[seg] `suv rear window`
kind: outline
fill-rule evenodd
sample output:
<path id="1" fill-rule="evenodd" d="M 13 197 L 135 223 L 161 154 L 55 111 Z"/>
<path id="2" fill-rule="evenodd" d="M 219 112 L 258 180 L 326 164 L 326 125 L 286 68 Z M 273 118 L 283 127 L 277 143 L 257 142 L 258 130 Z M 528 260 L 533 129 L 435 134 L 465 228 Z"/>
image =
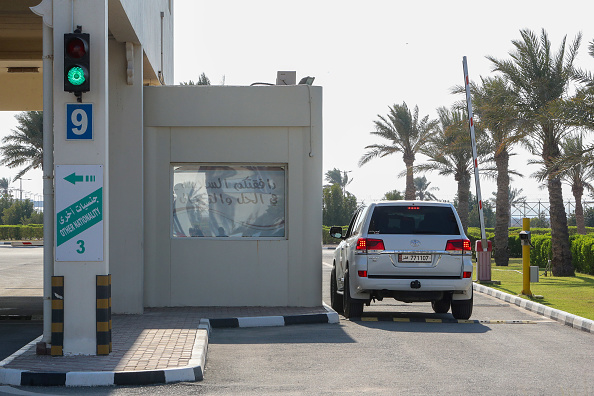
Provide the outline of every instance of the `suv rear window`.
<path id="1" fill-rule="evenodd" d="M 459 235 L 460 233 L 454 212 L 452 211 L 451 207 L 439 206 L 375 206 L 368 232 L 370 234 L 422 234 L 445 235 Z"/>

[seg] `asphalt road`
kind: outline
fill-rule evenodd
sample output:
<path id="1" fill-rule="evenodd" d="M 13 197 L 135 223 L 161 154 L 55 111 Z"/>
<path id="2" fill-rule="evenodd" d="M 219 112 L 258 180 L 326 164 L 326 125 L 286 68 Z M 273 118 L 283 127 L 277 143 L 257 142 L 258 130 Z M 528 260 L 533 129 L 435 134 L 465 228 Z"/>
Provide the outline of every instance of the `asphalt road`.
<path id="1" fill-rule="evenodd" d="M 364 309 L 366 321 L 349 321 L 342 318 L 338 325 L 304 325 L 270 328 L 214 329 L 211 335 L 204 382 L 154 386 L 80 389 L 72 388 L 18 388 L 31 394 L 152 395 L 279 395 L 371 394 L 442 395 L 460 394 L 501 395 L 529 395 L 594 394 L 594 372 L 591 368 L 594 354 L 594 335 L 568 327 L 477 292 L 472 319 L 484 321 L 480 323 L 463 323 L 368 321 L 377 318 L 450 319 L 450 314 L 435 315 L 428 303 L 406 304 L 388 300 Z M 323 251 L 324 301 L 329 302 L 328 290 L 331 258 L 331 251 Z M 0 394 L 8 389 L 0 387 Z"/>
<path id="2" fill-rule="evenodd" d="M 6 245 L 0 245 L 0 315 L 28 315 L 35 316 L 42 315 L 43 311 L 43 304 L 42 300 L 43 292 L 43 247 L 13 247 Z"/>
<path id="3" fill-rule="evenodd" d="M 0 244 L 0 317 L 13 316 L 40 317 L 43 311 L 42 302 L 43 289 L 42 272 L 43 247 L 12 247 Z M 0 320 L 0 361 L 9 356 L 43 333 L 43 326 L 41 320 Z"/>

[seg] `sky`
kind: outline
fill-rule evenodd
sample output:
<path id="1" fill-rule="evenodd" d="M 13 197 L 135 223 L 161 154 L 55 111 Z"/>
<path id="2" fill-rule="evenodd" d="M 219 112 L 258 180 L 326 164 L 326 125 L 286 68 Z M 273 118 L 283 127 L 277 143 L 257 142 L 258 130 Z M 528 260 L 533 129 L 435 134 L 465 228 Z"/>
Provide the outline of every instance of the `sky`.
<path id="1" fill-rule="evenodd" d="M 580 31 L 584 37 L 575 65 L 594 72 L 594 59 L 587 54 L 587 45 L 594 40 L 594 2 L 582 0 L 554 1 L 515 1 L 503 0 L 496 2 L 370 0 L 366 1 L 306 0 L 298 2 L 222 0 L 213 1 L 174 0 L 174 83 L 198 79 L 203 71 L 214 85 L 249 85 L 255 82 L 275 82 L 277 71 L 292 70 L 297 71 L 297 80 L 305 76 L 315 76 L 314 85 L 323 86 L 323 172 L 336 168 L 348 172 L 353 181 L 346 189 L 366 203 L 381 199 L 386 191 L 405 189 L 405 179 L 397 175 L 405 168 L 400 154 L 374 159 L 362 167 L 357 165 L 368 144 L 388 142 L 371 135 L 374 120 L 388 113 L 390 105 L 405 103 L 412 109 L 417 105 L 421 116 L 437 117 L 436 108 L 443 106 L 448 107 L 465 97 L 450 94 L 451 87 L 463 84 L 462 58 L 466 56 L 471 81 L 494 75 L 487 55 L 506 60 L 513 49 L 512 41 L 520 38 L 519 30 L 528 28 L 538 34 L 544 27 L 556 52 L 565 35 L 569 44 Z M 538 169 L 526 161 L 535 158 L 518 146 L 510 167 L 523 174 L 524 178 L 514 177 L 511 188 L 523 189 L 522 193 L 529 201 L 548 200 L 547 189 L 538 189 L 538 183 L 529 176 Z M 438 199 L 452 201 L 457 191 L 454 179 L 427 172 L 426 176 Z M 24 176 L 23 189 L 38 194 L 42 193 L 41 170 L 29 172 Z M 0 112 L 0 137 L 6 135 L 15 126 L 14 113 Z M 496 189 L 495 182 L 481 178 L 481 191 L 484 200 L 491 198 Z M 14 177 L 17 171 L 0 166 L 0 177 Z M 564 187 L 564 202 L 572 198 L 569 188 Z M 424 163 L 428 158 L 418 155 L 416 164 Z M 19 188 L 18 180 L 9 187 Z"/>

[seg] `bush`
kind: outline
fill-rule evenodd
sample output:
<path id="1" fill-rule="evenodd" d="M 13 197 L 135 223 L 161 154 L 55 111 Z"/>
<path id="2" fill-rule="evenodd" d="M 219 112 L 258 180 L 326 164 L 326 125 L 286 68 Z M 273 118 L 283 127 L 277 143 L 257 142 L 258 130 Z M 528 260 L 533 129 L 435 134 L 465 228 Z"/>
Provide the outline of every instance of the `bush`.
<path id="1" fill-rule="evenodd" d="M 0 225 L 0 240 L 22 240 L 43 239 L 43 225 L 35 224 L 25 226 L 21 225 Z"/>
<path id="2" fill-rule="evenodd" d="M 532 243 L 533 247 L 531 248 L 530 257 L 530 265 L 538 266 L 541 268 L 545 268 L 552 254 L 551 247 L 551 235 L 532 235 Z"/>
<path id="3" fill-rule="evenodd" d="M 594 235 L 575 235 L 570 237 L 572 257 L 572 263 L 576 271 L 581 273 L 594 275 Z"/>

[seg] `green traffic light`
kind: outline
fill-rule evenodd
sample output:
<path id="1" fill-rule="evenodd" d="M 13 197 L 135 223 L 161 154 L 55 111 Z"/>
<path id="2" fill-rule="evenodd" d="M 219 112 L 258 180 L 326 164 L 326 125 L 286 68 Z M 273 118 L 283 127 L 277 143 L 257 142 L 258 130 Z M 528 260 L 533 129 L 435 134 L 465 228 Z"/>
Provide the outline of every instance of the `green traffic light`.
<path id="1" fill-rule="evenodd" d="M 84 69 L 78 66 L 74 66 L 69 70 L 67 74 L 67 78 L 69 82 L 70 83 L 74 85 L 80 85 L 84 83 L 86 79 L 85 76 Z"/>

